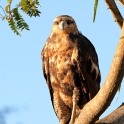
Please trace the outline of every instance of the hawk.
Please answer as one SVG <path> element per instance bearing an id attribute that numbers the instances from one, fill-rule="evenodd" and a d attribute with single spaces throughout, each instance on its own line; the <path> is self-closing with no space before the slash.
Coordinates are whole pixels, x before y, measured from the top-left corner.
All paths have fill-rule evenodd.
<path id="1" fill-rule="evenodd" d="M 42 62 L 43 72 L 45 79 L 49 89 L 50 94 L 53 107 L 55 112 L 58 117 L 60 124 L 73 124 L 75 121 L 84 105 L 88 102 L 96 95 L 100 88 L 100 84 L 101 76 L 99 67 L 98 63 L 98 59 L 96 51 L 92 43 L 83 35 L 79 32 L 76 24 L 74 19 L 70 16 L 66 15 L 63 15 L 56 17 L 53 24 L 51 33 L 47 40 L 45 45 L 41 53 L 42 58 Z"/>

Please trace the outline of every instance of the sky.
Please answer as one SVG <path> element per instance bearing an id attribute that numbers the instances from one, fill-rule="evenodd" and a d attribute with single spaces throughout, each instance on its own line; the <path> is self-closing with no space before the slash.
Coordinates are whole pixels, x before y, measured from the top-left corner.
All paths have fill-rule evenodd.
<path id="1" fill-rule="evenodd" d="M 10 28 L 7 22 L 0 20 L 0 117 L 4 116 L 5 123 L 8 124 L 57 124 L 59 123 L 52 106 L 49 93 L 48 88 L 44 79 L 42 71 L 42 62 L 40 54 L 46 40 L 50 34 L 54 18 L 60 15 L 68 15 L 72 16 L 75 20 L 77 24 L 79 31 L 89 39 L 94 45 L 98 55 L 102 79 L 101 82 L 101 87 L 105 80 L 110 68 L 116 47 L 118 43 L 121 31 L 121 30 L 114 20 L 110 11 L 104 1 L 99 1 L 99 4 L 96 17 L 96 20 L 93 24 L 92 20 L 94 0 L 93 1 L 79 0 L 72 1 L 68 0 L 64 0 L 58 1 L 57 0 L 51 1 L 44 0 L 40 1 L 41 5 L 40 9 L 41 13 L 40 17 L 36 17 L 31 18 L 22 13 L 25 20 L 30 26 L 30 31 L 24 31 L 21 33 L 21 37 L 16 35 Z M 101 116 L 101 118 L 105 116 L 110 113 L 120 105 L 124 100 L 123 93 L 124 95 L 124 82 L 123 80 L 120 92 L 117 93 L 110 106 Z M 0 0 L 0 6 L 4 7 L 8 3 L 4 0 Z M 124 14 L 124 9 L 121 5 L 117 3 L 118 6 L 121 12 Z M 17 1 L 13 1 L 12 7 L 15 7 L 20 0 L 15 0 Z M 1 111 L 6 111 L 6 108 L 11 111 L 6 114 L 2 114 Z M 3 12 L 0 8 L 0 13 L 3 14 Z"/>

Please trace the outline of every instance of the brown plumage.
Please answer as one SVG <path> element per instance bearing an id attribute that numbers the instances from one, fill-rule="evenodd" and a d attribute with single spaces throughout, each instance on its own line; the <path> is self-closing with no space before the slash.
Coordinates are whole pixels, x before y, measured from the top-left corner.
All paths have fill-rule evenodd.
<path id="1" fill-rule="evenodd" d="M 78 31 L 76 24 L 73 18 L 69 16 L 65 15 L 63 15 L 54 19 L 54 21 L 51 34 L 50 34 L 42 51 L 43 69 L 44 76 L 50 92 L 52 104 L 56 114 L 58 117 L 60 124 L 73 124 L 78 115 L 79 115 L 80 111 L 86 103 L 92 99 L 97 93 L 100 87 L 100 83 L 101 77 L 98 62 L 97 54 L 94 47 L 90 41 Z"/>

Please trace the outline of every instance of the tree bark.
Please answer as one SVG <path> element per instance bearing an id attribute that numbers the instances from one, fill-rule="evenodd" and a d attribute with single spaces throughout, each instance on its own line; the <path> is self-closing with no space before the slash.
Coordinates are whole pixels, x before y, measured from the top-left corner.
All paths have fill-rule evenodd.
<path id="1" fill-rule="evenodd" d="M 124 0 L 116 0 L 123 6 L 124 6 Z"/>
<path id="2" fill-rule="evenodd" d="M 104 0 L 108 7 L 111 11 L 114 18 L 115 22 L 117 22 L 117 24 L 118 24 L 120 28 L 122 28 L 123 22 L 123 18 L 114 0 Z"/>
<path id="3" fill-rule="evenodd" d="M 124 122 L 124 102 L 122 105 L 110 114 L 105 117 L 106 118 L 101 119 L 94 124 L 123 124 Z"/>

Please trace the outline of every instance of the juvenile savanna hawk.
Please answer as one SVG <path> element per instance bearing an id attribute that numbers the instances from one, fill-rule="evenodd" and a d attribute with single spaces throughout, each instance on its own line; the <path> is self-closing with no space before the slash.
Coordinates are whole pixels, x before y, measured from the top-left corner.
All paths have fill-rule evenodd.
<path id="1" fill-rule="evenodd" d="M 52 28 L 52 31 L 46 42 L 41 54 L 42 55 L 43 67 L 43 71 L 45 79 L 49 89 L 50 94 L 53 107 L 55 112 L 58 117 L 60 124 L 73 124 L 75 120 L 78 116 L 81 110 L 85 104 L 89 101 L 96 95 L 100 88 L 100 83 L 101 77 L 98 63 L 98 59 L 97 54 L 94 47 L 90 41 L 78 31 L 78 29 L 74 19 L 71 17 L 67 15 L 62 15 L 55 18 L 54 21 Z"/>

